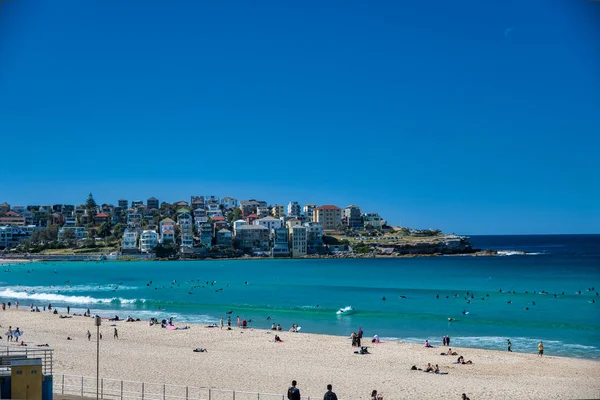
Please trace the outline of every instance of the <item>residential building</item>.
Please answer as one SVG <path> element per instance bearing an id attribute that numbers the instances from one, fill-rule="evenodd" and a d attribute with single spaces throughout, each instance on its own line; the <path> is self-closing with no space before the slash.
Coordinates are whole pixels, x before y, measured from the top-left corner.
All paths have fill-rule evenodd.
<path id="1" fill-rule="evenodd" d="M 274 233 L 274 230 L 281 227 L 282 225 L 282 221 L 273 217 L 269 216 L 264 218 L 258 219 L 253 222 L 254 225 L 264 226 L 268 229 L 269 233 Z"/>
<path id="2" fill-rule="evenodd" d="M 142 200 L 133 200 L 131 204 L 131 208 L 135 209 L 145 204 L 143 202 Z"/>
<path id="3" fill-rule="evenodd" d="M 174 206 L 179 209 L 180 208 L 188 208 L 189 206 L 187 202 L 182 200 L 174 203 Z"/>
<path id="4" fill-rule="evenodd" d="M 240 208 L 242 212 L 242 216 L 246 217 L 251 214 L 256 212 L 257 207 L 261 206 L 266 208 L 267 204 L 265 201 L 261 201 L 253 199 L 250 200 L 241 200 L 240 203 Z"/>
<path id="5" fill-rule="evenodd" d="M 273 206 L 271 210 L 271 215 L 276 218 L 278 219 L 284 217 L 285 217 L 285 210 L 283 205 L 277 204 Z"/>
<path id="6" fill-rule="evenodd" d="M 58 235 L 58 239 L 60 240 L 64 240 L 67 236 L 66 232 L 71 231 L 69 232 L 73 232 L 71 237 L 75 240 L 79 240 L 87 238 L 88 234 L 86 228 L 84 227 L 67 226 L 63 226 L 63 227 L 59 229 Z"/>
<path id="7" fill-rule="evenodd" d="M 212 203 L 208 203 L 206 206 L 207 214 L 210 218 L 215 218 L 213 217 L 221 216 L 222 214 L 220 207 L 220 205 Z"/>
<path id="8" fill-rule="evenodd" d="M 175 242 L 175 221 L 169 218 L 165 218 L 159 222 L 159 227 L 161 243 L 163 246 L 167 244 L 171 244 Z"/>
<path id="9" fill-rule="evenodd" d="M 371 228 L 377 230 L 381 230 L 383 227 L 387 222 L 380 217 L 378 213 L 367 213 L 362 216 L 365 229 L 369 229 Z"/>
<path id="10" fill-rule="evenodd" d="M 137 243 L 137 239 L 138 235 L 136 230 L 132 230 L 126 229 L 123 234 L 123 244 L 120 250 L 124 253 L 134 253 L 138 251 Z"/>
<path id="11" fill-rule="evenodd" d="M 68 205 L 64 204 L 66 205 L 62 205 L 62 209 L 61 214 L 64 216 L 73 216 L 75 208 L 75 206 L 73 205 Z"/>
<path id="12" fill-rule="evenodd" d="M 67 216 L 69 217 L 65 217 L 65 220 L 64 225 L 67 226 L 74 226 L 77 224 L 77 220 L 76 217 L 72 216 Z"/>
<path id="13" fill-rule="evenodd" d="M 110 221 L 110 217 L 108 214 L 104 213 L 100 213 L 93 217 L 94 221 L 94 224 L 99 225 L 102 223 L 109 223 Z"/>
<path id="14" fill-rule="evenodd" d="M 279 226 L 279 227 L 274 229 L 274 236 L 272 252 L 272 257 L 288 257 L 290 253 L 289 251 L 288 236 L 288 228 Z"/>
<path id="15" fill-rule="evenodd" d="M 15 205 L 11 207 L 11 210 L 16 212 L 20 214 L 23 214 L 21 213 L 29 209 L 29 205 L 28 207 L 21 205 Z M 38 206 L 34 206 L 32 207 L 36 207 Z"/>
<path id="16" fill-rule="evenodd" d="M 287 207 L 287 212 L 288 216 L 293 217 L 297 217 L 301 216 L 301 208 L 298 202 L 294 201 L 289 202 L 289 203 Z"/>
<path id="17" fill-rule="evenodd" d="M 267 206 L 258 206 L 256 209 L 256 214 L 257 214 L 259 218 L 270 216 L 271 212 L 271 208 Z"/>
<path id="18" fill-rule="evenodd" d="M 225 198 L 221 199 L 221 203 L 226 210 L 227 210 L 235 208 L 239 206 L 239 203 L 237 199 L 230 197 L 223 197 Z"/>
<path id="19" fill-rule="evenodd" d="M 213 204 L 218 206 L 220 205 L 220 201 L 218 196 L 205 196 L 205 209 L 209 204 Z"/>
<path id="20" fill-rule="evenodd" d="M 197 218 L 206 217 L 207 215 L 207 213 L 205 209 L 203 208 L 197 208 L 193 210 L 193 214 L 195 220 Z"/>
<path id="21" fill-rule="evenodd" d="M 233 243 L 233 239 L 231 230 L 226 229 L 221 229 L 217 232 L 216 237 L 216 243 L 218 246 L 227 247 L 232 247 Z"/>
<path id="22" fill-rule="evenodd" d="M 25 225 L 25 221 L 26 222 L 24 217 L 12 212 L 13 211 L 9 211 L 4 217 L 0 217 L 0 225 L 26 226 Z M 14 213 L 10 215 L 7 215 L 11 213 Z"/>
<path id="23" fill-rule="evenodd" d="M 245 252 L 265 252 L 269 251 L 269 238 L 270 236 L 269 231 L 265 226 L 259 225 L 245 225 L 237 227 L 235 241 L 238 248 Z"/>
<path id="24" fill-rule="evenodd" d="M 142 214 L 140 213 L 136 210 L 132 208 L 127 210 L 127 223 L 128 227 L 132 229 L 136 229 L 141 228 L 142 224 Z M 83 219 L 82 222 L 83 224 Z"/>
<path id="25" fill-rule="evenodd" d="M 314 209 L 313 218 L 313 222 L 318 222 L 322 223 L 324 231 L 331 231 L 336 230 L 340 227 L 341 223 L 341 209 L 334 205 L 324 205 L 318 207 Z"/>
<path id="26" fill-rule="evenodd" d="M 286 226 L 289 230 L 290 229 L 294 226 L 298 225 L 302 225 L 302 221 L 300 219 L 296 218 L 291 218 L 286 221 Z"/>
<path id="27" fill-rule="evenodd" d="M 211 224 L 207 223 L 205 223 L 200 226 L 199 232 L 199 236 L 200 242 L 204 247 L 209 248 L 212 246 L 212 228 Z"/>
<path id="28" fill-rule="evenodd" d="M 205 207 L 205 201 L 204 196 L 191 196 L 190 201 L 191 207 L 193 210 L 200 209 L 204 209 Z"/>
<path id="29" fill-rule="evenodd" d="M 9 211 L 11 209 L 10 204 L 9 204 L 6 202 L 0 204 L 0 213 L 5 213 Z"/>
<path id="30" fill-rule="evenodd" d="M 307 229 L 307 254 L 319 254 L 323 249 L 323 228 L 321 223 L 317 222 L 307 222 L 303 224 Z"/>
<path id="31" fill-rule="evenodd" d="M 292 257 L 302 257 L 307 255 L 307 236 L 308 228 L 300 225 L 293 225 L 290 230 L 290 248 Z"/>
<path id="32" fill-rule="evenodd" d="M 345 208 L 343 212 L 342 223 L 347 227 L 351 229 L 363 229 L 362 215 L 361 211 L 359 207 L 355 205 L 350 205 Z"/>
<path id="33" fill-rule="evenodd" d="M 34 217 L 32 212 L 28 210 L 24 209 L 26 210 L 21 211 L 20 214 L 21 217 L 25 218 L 25 225 L 30 225 L 34 223 Z"/>
<path id="34" fill-rule="evenodd" d="M 184 234 L 193 234 L 193 228 L 192 217 L 190 213 L 189 213 L 187 209 L 180 209 L 177 213 L 177 223 L 180 227 L 182 236 Z"/>
<path id="35" fill-rule="evenodd" d="M 233 222 L 233 227 L 234 235 L 236 234 L 237 228 L 241 226 L 248 225 L 248 223 L 244 220 L 240 219 Z"/>
<path id="36" fill-rule="evenodd" d="M 125 210 L 129 208 L 129 204 L 128 200 L 124 199 L 119 199 L 118 202 L 118 207 L 119 207 L 124 210 Z"/>
<path id="37" fill-rule="evenodd" d="M 313 220 L 314 208 L 315 210 L 316 206 L 317 205 L 310 203 L 303 206 L 303 213 L 306 221 L 308 222 L 312 222 Z"/>
<path id="38" fill-rule="evenodd" d="M 256 214 L 252 213 L 253 214 L 249 214 L 246 218 L 246 222 L 249 224 L 247 225 L 253 225 L 254 223 L 258 218 L 258 216 Z"/>
<path id="39" fill-rule="evenodd" d="M 181 248 L 192 248 L 194 243 L 194 239 L 193 234 L 189 233 L 185 233 L 181 235 Z"/>
<path id="40" fill-rule="evenodd" d="M 148 253 L 153 252 L 158 245 L 159 241 L 158 233 L 153 230 L 143 230 L 140 236 L 140 241 L 139 248 L 142 253 Z"/>
<path id="41" fill-rule="evenodd" d="M 10 226 L 6 225 L 4 226 L 0 226 L 0 248 L 5 249 L 3 248 L 8 248 L 12 247 L 13 233 L 13 228 Z"/>
<path id="42" fill-rule="evenodd" d="M 147 200 L 146 204 L 148 209 L 159 209 L 159 201 L 157 198 L 153 197 L 152 197 L 148 199 Z"/>

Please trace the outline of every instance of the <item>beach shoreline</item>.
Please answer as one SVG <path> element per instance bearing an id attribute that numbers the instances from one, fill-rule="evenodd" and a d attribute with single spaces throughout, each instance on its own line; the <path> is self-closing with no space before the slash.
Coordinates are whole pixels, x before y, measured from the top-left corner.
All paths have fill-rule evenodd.
<path id="1" fill-rule="evenodd" d="M 459 398 L 463 391 L 473 398 L 597 398 L 600 393 L 600 362 L 563 357 L 545 356 L 541 358 L 534 354 L 452 347 L 454 351 L 473 361 L 473 365 L 456 365 L 456 357 L 439 355 L 448 347 L 426 349 L 422 345 L 399 342 L 369 343 L 369 331 L 363 342 L 372 354 L 358 355 L 348 338 L 338 336 L 252 329 L 238 329 L 234 317 L 232 330 L 188 324 L 189 330 L 171 330 L 149 325 L 147 321 L 133 322 L 113 322 L 103 318 L 100 330 L 103 336 L 100 346 L 101 367 L 99 376 L 106 378 L 273 393 L 284 393 L 292 378 L 297 380 L 304 396 L 322 396 L 328 383 L 332 383 L 340 399 L 365 399 L 373 388 L 386 395 L 386 399 L 418 397 L 435 398 Z M 22 338 L 28 346 L 48 343 L 54 351 L 54 370 L 58 373 L 95 376 L 95 328 L 93 318 L 78 316 L 62 318 L 49 312 L 37 313 L 12 309 L 0 313 L 3 328 L 18 327 L 25 332 Z M 423 369 L 428 362 L 438 366 L 449 375 L 438 375 L 409 370 L 413 365 Z M 193 348 L 206 348 L 206 353 L 194 353 Z M 275 333 L 282 338 L 283 343 L 274 343 Z M 113 329 L 118 328 L 119 339 L 113 339 Z M 93 339 L 89 342 L 85 333 L 89 330 Z"/>

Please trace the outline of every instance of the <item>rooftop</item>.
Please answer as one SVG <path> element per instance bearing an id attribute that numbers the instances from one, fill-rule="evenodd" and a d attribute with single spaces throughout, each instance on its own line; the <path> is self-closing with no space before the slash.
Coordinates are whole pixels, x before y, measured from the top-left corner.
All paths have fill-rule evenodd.
<path id="1" fill-rule="evenodd" d="M 341 210 L 340 208 L 334 205 L 324 205 L 317 207 L 317 210 Z"/>

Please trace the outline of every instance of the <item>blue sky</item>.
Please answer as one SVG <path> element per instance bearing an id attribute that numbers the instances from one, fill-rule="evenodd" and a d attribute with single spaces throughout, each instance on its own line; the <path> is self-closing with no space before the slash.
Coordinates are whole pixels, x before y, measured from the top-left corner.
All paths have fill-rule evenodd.
<path id="1" fill-rule="evenodd" d="M 0 2 L 0 137 L 1 149 L 0 200 L 15 204 L 80 203 L 92 191 L 99 202 L 115 203 L 120 197 L 174 201 L 197 194 L 266 199 L 272 204 L 291 201 L 359 205 L 367 212 L 377 211 L 394 224 L 466 234 L 543 233 L 600 233 L 600 72 L 600 2 L 570 0 L 466 1 L 324 1 L 119 1 L 41 0 Z"/>

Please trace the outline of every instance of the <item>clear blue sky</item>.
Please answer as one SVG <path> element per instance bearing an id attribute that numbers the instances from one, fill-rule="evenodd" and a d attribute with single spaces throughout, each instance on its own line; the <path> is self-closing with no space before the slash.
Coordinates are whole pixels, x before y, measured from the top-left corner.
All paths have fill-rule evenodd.
<path id="1" fill-rule="evenodd" d="M 265 199 L 272 204 L 291 201 L 359 205 L 367 212 L 377 211 L 391 223 L 468 234 L 521 233 L 600 233 L 600 2 L 571 0 L 435 1 L 151 1 L 11 0 L 0 2 L 0 200 L 15 204 L 81 203 L 91 191 L 99 202 L 115 203 L 119 197 L 176 201 L 196 194 Z"/>

